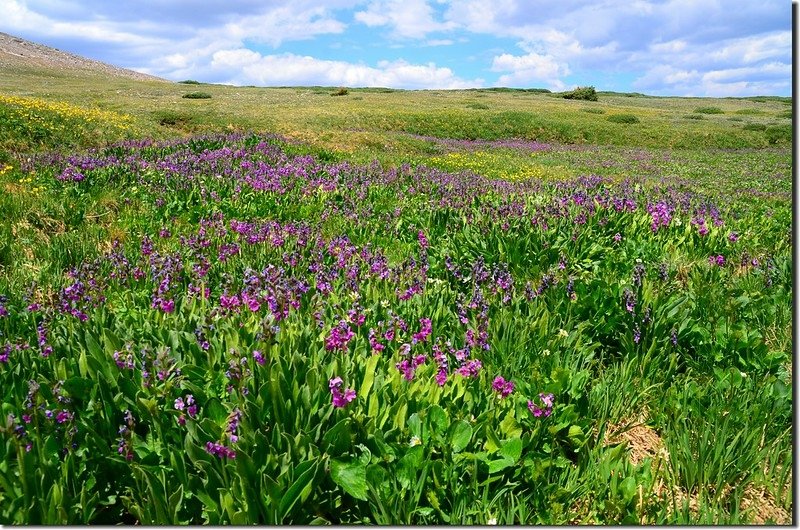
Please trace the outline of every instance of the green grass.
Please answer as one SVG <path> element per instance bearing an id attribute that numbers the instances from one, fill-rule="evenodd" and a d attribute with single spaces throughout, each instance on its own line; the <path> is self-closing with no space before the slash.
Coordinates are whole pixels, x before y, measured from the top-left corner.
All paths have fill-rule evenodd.
<path id="1" fill-rule="evenodd" d="M 30 453 L 9 427 L 0 427 L 0 522 L 23 524 L 280 524 L 742 524 L 758 522 L 759 510 L 785 517 L 792 512 L 792 137 L 784 98 L 660 98 L 600 91 L 598 102 L 569 101 L 535 88 L 434 91 L 347 88 L 347 97 L 329 97 L 336 87 L 257 88 L 202 85 L 211 98 L 199 102 L 183 99 L 188 83 L 131 82 L 18 67 L 0 75 L 0 93 L 71 105 L 21 117 L 12 103 L 0 104 L 5 136 L 0 141 L 0 294 L 10 316 L 0 318 L 0 354 L 7 340 L 32 344 L 0 365 L 4 416 L 21 417 L 32 379 L 42 386 L 36 402 L 53 408 L 61 380 L 77 418 L 74 450 L 69 433 L 38 412 L 29 427 Z M 434 334 L 463 346 L 466 328 L 485 326 L 492 348 L 480 352 L 483 372 L 438 388 L 430 358 L 409 382 L 400 375 L 400 343 L 372 356 L 367 329 L 390 321 L 389 308 L 408 323 L 407 342 L 423 316 L 432 318 Z M 226 313 L 215 306 L 223 293 L 241 290 L 248 271 L 281 276 L 263 284 L 264 293 L 285 281 L 306 280 L 312 287 L 279 323 L 269 311 Z M 82 321 L 51 309 L 86 266 L 108 298 Z M 76 183 L 57 179 L 65 162 L 46 154 L 52 150 L 80 156 L 89 147 L 119 159 Z M 142 370 L 121 370 L 111 355 L 128 350 L 180 366 L 183 375 L 146 384 Z M 360 303 L 366 319 L 346 353 L 326 351 L 325 336 Z M 247 244 L 233 229 L 232 220 L 306 224 L 309 232 L 272 233 L 267 240 Z M 204 452 L 205 441 L 225 439 L 229 416 L 237 408 L 244 412 L 236 460 L 221 460 Z M 350 284 L 347 275 L 368 276 L 361 250 L 382 249 L 397 275 Z M 280 177 L 271 184 L 298 185 L 283 192 L 254 188 L 233 169 L 262 165 Z M 169 314 L 152 306 L 168 263 L 181 263 L 171 288 L 177 307 Z M 332 409 L 328 380 L 338 374 L 359 396 L 344 409 Z M 190 392 L 201 402 L 201 417 L 179 429 L 175 399 Z M 648 205 L 688 203 L 666 227 L 653 231 Z M 557 396 L 552 417 L 534 418 L 526 405 L 542 391 Z M 318 257 L 333 276 L 330 297 L 321 296 L 308 265 Z M 121 139 L 188 139 L 186 144 L 130 148 L 108 145 Z M 490 388 L 497 374 L 516 382 L 515 394 L 503 401 Z M 423 293 L 403 302 L 397 293 L 414 281 L 424 259 Z M 54 355 L 40 356 L 37 325 L 47 318 Z M 143 273 L 137 280 L 111 277 L 122 256 Z M 600 204 L 606 196 L 629 198 L 638 210 Z M 131 463 L 115 452 L 121 435 L 135 450 Z M 538 297 L 525 295 L 527 281 L 534 290 L 548 273 L 554 280 Z M 134 431 L 120 435 L 126 409 L 137 418 Z M 277 133 L 286 138 L 248 134 L 228 140 L 219 134 L 245 131 Z M 212 290 L 209 300 L 187 294 L 202 285 Z M 514 278 L 513 290 L 498 287 L 506 269 Z M 46 315 L 25 309 L 34 301 L 50 305 Z M 233 378 L 245 355 L 251 375 Z M 240 250 L 222 259 L 223 245 L 236 242 Z M 133 117 L 127 129 L 113 125 L 122 114 Z M 695 223 L 702 214 L 710 232 L 703 237 Z M 710 204 L 719 209 L 723 224 L 713 224 Z M 170 170 L 203 153 L 190 169 Z M 120 163 L 134 153 L 148 164 Z M 622 302 L 632 293 L 638 303 L 629 311 Z M 254 362 L 254 348 L 266 354 L 264 365 Z M 342 237 L 360 250 L 343 252 Z M 587 174 L 605 180 L 587 188 Z M 438 170 L 459 174 L 439 182 Z M 211 345 L 203 350 L 198 333 L 205 333 Z M 650 433 L 648 444 L 629 434 Z M 433 352 L 425 341 L 412 351 Z M 156 252 L 144 253 L 146 235 Z M 110 112 L 98 122 L 90 111 Z M 724 267 L 708 263 L 724 254 Z M 423 254 L 420 231 L 430 243 Z M 208 274 L 196 273 L 207 258 Z M 249 154 L 228 164 L 237 151 Z"/>

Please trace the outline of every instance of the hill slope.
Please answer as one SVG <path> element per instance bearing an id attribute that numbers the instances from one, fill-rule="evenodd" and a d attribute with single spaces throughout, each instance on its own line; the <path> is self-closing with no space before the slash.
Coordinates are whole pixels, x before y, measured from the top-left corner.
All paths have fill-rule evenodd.
<path id="1" fill-rule="evenodd" d="M 158 77 L 118 67 L 86 58 L 0 32 L 0 70 L 22 66 L 51 68 L 57 70 L 83 70 L 116 77 L 128 78 L 137 80 L 166 81 Z"/>

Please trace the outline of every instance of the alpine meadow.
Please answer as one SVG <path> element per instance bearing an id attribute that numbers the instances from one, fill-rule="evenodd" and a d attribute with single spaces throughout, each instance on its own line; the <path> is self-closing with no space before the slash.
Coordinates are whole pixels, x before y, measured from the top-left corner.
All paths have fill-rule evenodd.
<path id="1" fill-rule="evenodd" d="M 159 525 L 388 524 L 392 525 L 785 524 L 793 523 L 792 240 L 792 98 L 773 96 L 730 98 L 656 97 L 583 88 L 566 94 L 540 89 L 407 90 L 341 87 L 249 87 L 128 77 L 97 69 L 9 61 L 0 72 L 0 523 L 34 525 L 130 524 Z"/>

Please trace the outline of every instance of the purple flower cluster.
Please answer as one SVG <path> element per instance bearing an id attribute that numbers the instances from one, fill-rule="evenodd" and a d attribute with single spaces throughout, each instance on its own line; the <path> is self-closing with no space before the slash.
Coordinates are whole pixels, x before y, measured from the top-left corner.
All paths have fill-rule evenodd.
<path id="1" fill-rule="evenodd" d="M 501 398 L 505 398 L 510 395 L 514 391 L 515 387 L 514 381 L 506 380 L 501 376 L 497 376 L 493 382 L 492 387 L 498 394 L 499 392 Z"/>
<path id="2" fill-rule="evenodd" d="M 540 393 L 539 398 L 543 406 L 539 407 L 534 401 L 528 400 L 527 406 L 531 413 L 536 417 L 547 417 L 551 415 L 554 405 L 554 395 L 551 393 Z"/>
<path id="3" fill-rule="evenodd" d="M 222 444 L 217 442 L 212 442 L 210 441 L 206 443 L 205 450 L 210 454 L 216 456 L 221 459 L 225 458 L 234 459 L 236 458 L 236 452 L 232 449 L 227 447 Z"/>
<path id="4" fill-rule="evenodd" d="M 346 389 L 343 393 L 341 389 L 343 382 L 340 377 L 335 377 L 329 381 L 329 388 L 331 393 L 333 406 L 337 408 L 342 408 L 352 401 L 356 398 L 356 392 L 352 389 Z"/>

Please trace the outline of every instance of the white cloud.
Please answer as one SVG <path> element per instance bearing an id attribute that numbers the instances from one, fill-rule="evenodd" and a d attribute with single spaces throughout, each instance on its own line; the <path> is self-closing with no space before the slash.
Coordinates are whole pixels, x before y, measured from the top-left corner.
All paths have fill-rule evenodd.
<path id="1" fill-rule="evenodd" d="M 403 60 L 379 62 L 375 67 L 343 61 L 321 60 L 313 57 L 290 54 L 263 55 L 244 48 L 216 51 L 203 65 L 194 65 L 194 72 L 203 73 L 204 78 L 235 85 L 285 86 L 312 85 L 363 87 L 390 87 L 412 89 L 432 88 L 441 89 L 465 88 L 483 86 L 484 81 L 480 79 L 466 80 L 459 77 L 449 68 L 437 66 L 433 63 L 413 64 Z M 178 72 L 179 78 L 184 72 Z"/>
<path id="2" fill-rule="evenodd" d="M 421 39 L 426 37 L 429 33 L 447 31 L 456 27 L 455 22 L 441 22 L 436 20 L 436 13 L 427 0 L 372 0 L 365 11 L 357 11 L 354 16 L 355 20 L 370 27 L 387 26 L 392 27 L 392 36 L 399 38 Z"/>

